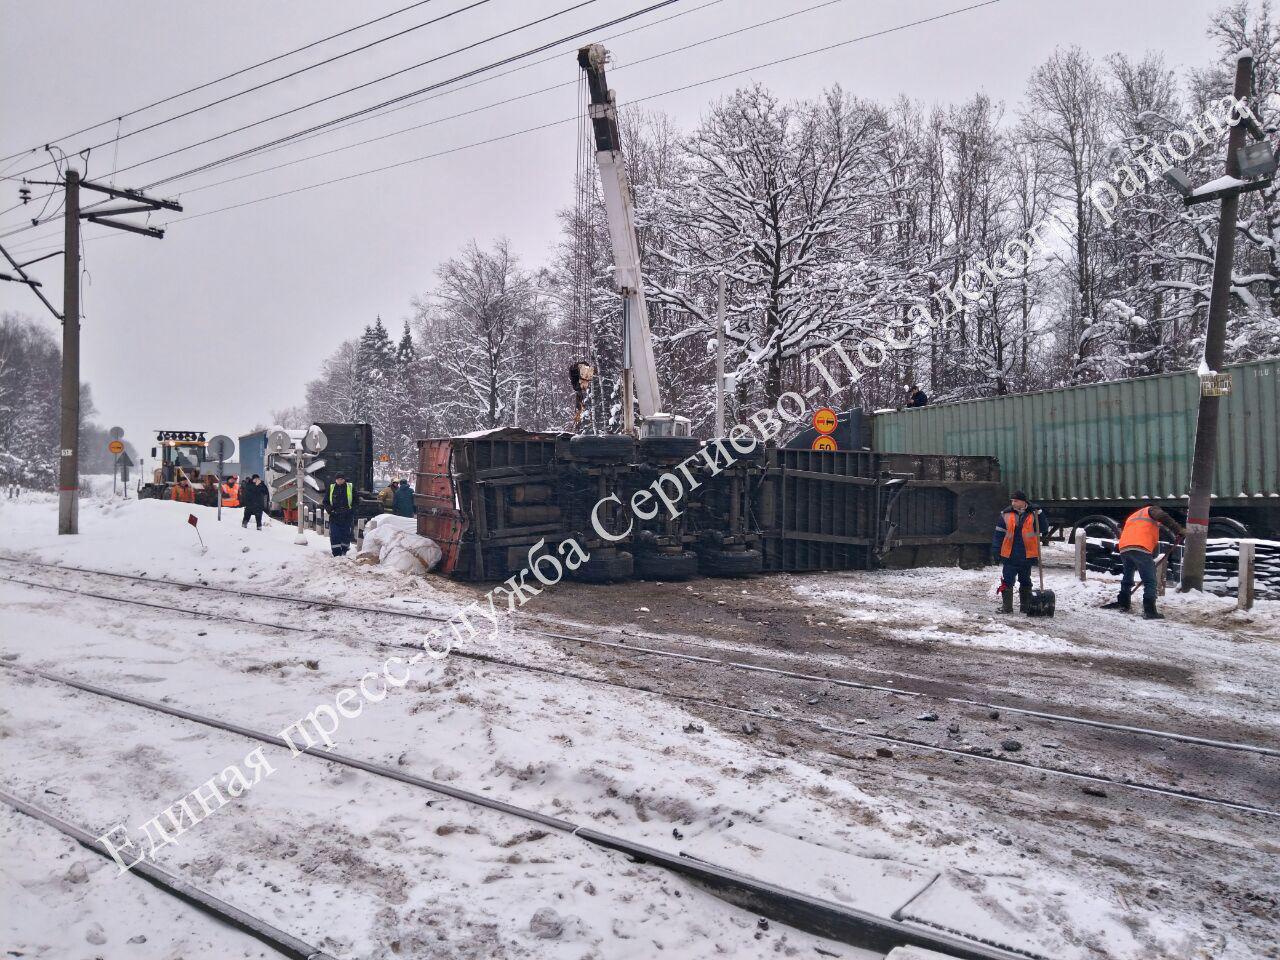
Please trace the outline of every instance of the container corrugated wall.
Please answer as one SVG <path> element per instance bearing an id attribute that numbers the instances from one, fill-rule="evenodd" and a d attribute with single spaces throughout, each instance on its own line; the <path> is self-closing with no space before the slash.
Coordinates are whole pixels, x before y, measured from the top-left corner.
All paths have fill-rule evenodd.
<path id="1" fill-rule="evenodd" d="M 1136 498 L 1177 498 L 1187 494 L 1199 387 L 1198 377 L 1192 371 L 1173 374 L 877 414 L 872 421 L 873 449 L 880 452 L 985 455 L 999 458 L 1001 478 L 1010 489 L 1022 487 L 1039 500 L 1112 500 Z M 1226 367 L 1232 375 L 1232 392 L 1220 405 L 1219 446 L 1213 493 L 1220 498 L 1280 496 L 1280 360 L 1262 360 Z"/>

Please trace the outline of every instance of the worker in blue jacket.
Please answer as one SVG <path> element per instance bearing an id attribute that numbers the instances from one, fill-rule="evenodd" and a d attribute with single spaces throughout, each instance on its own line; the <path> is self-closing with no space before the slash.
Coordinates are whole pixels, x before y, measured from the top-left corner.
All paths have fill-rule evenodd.
<path id="1" fill-rule="evenodd" d="M 1016 578 L 1019 585 L 1019 609 L 1024 612 L 1028 609 L 1032 591 L 1031 568 L 1040 556 L 1037 513 L 1024 491 L 1016 489 L 1011 498 L 1010 505 L 1003 509 L 995 527 L 992 546 L 993 558 L 1002 563 L 1002 612 L 1009 613 L 1013 612 L 1013 585 Z"/>

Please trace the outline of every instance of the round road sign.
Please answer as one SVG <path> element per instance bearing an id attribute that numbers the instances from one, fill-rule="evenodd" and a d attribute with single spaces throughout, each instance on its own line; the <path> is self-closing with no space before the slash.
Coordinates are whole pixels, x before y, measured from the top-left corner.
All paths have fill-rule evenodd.
<path id="1" fill-rule="evenodd" d="M 220 461 L 230 460 L 235 450 L 235 444 L 230 438 L 224 435 L 216 435 L 207 442 L 206 453 L 209 459 Z"/>
<path id="2" fill-rule="evenodd" d="M 831 436 L 824 434 L 815 438 L 811 445 L 811 449 L 818 451 L 834 451 L 838 449 L 837 443 Z"/>
<path id="3" fill-rule="evenodd" d="M 124 435 L 124 429 L 118 426 L 115 426 L 109 429 L 109 440 L 121 440 Z"/>
<path id="4" fill-rule="evenodd" d="M 836 412 L 830 407 L 820 407 L 813 413 L 812 426 L 822 435 L 828 435 L 834 432 L 837 426 L 838 420 Z"/>
<path id="5" fill-rule="evenodd" d="M 125 448 L 124 443 L 117 439 L 111 441 L 108 446 L 110 453 L 117 456 L 124 452 Z"/>

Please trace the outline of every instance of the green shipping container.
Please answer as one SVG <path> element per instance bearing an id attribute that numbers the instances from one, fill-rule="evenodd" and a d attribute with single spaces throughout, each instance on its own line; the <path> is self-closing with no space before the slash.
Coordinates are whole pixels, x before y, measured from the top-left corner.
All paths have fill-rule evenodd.
<path id="1" fill-rule="evenodd" d="M 872 449 L 883 452 L 965 454 L 998 457 L 1002 479 L 1010 490 L 1023 487 L 1038 502 L 1106 503 L 1147 498 L 1172 502 L 1187 497 L 1200 380 L 1193 371 L 876 414 L 871 420 Z M 1273 527 L 1280 499 L 1280 360 L 1261 360 L 1229 366 L 1233 392 L 1220 403 L 1218 450 L 1213 494 L 1224 513 L 1228 505 L 1245 509 L 1245 521 Z"/>

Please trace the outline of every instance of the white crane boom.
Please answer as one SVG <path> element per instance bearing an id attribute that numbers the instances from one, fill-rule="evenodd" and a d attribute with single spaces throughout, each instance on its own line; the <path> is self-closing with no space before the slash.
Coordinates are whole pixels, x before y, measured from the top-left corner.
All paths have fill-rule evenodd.
<path id="1" fill-rule="evenodd" d="M 644 292 L 632 197 L 623 162 L 614 95 L 608 88 L 604 70 L 607 52 L 601 44 L 592 44 L 579 49 L 578 62 L 587 77 L 590 96 L 589 112 L 614 258 L 614 280 L 625 301 L 626 333 L 624 367 L 631 370 L 640 417 L 649 422 L 649 433 L 687 433 L 687 419 L 670 417 L 660 412 L 662 407 Z"/>

